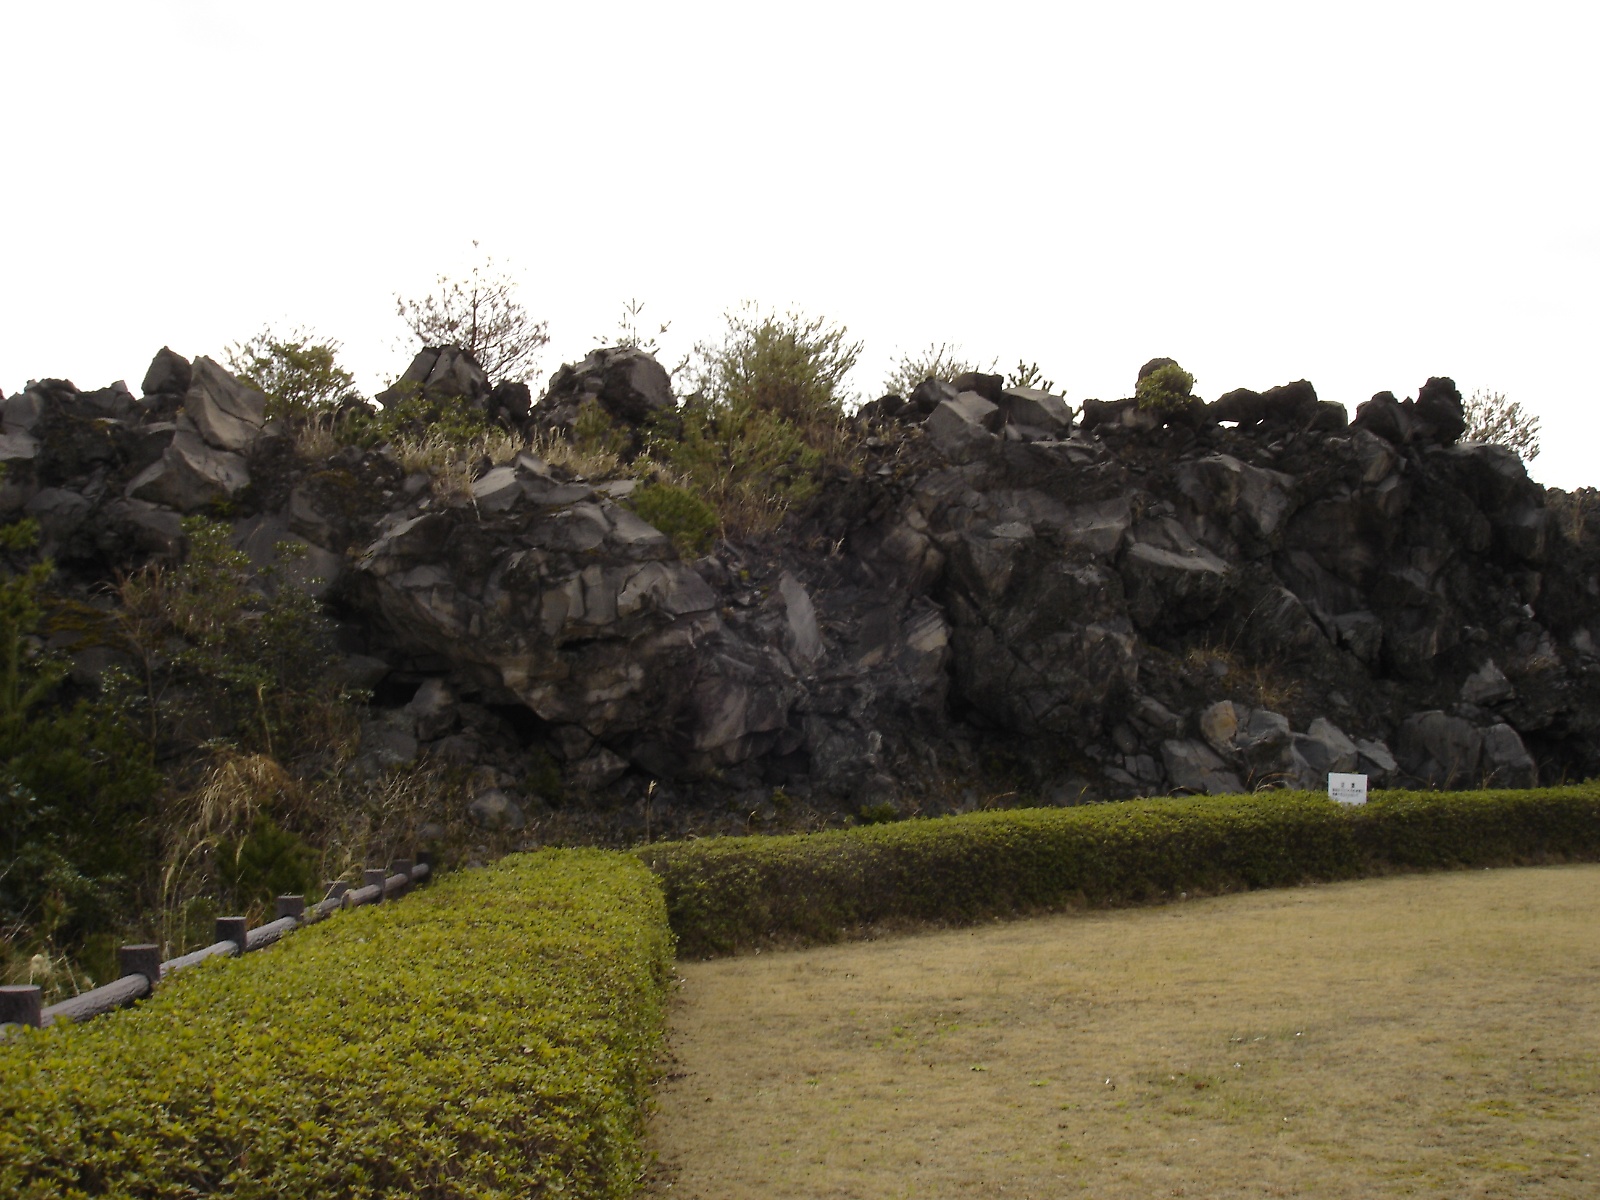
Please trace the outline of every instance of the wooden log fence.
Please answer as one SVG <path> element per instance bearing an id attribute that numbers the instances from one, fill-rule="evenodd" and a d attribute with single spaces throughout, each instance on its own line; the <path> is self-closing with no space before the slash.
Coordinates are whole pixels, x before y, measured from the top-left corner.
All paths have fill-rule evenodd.
<path id="1" fill-rule="evenodd" d="M 431 855 L 424 851 L 415 859 L 398 859 L 387 869 L 366 869 L 361 887 L 352 889 L 348 881 L 334 881 L 323 900 L 309 907 L 304 896 L 278 896 L 275 920 L 248 930 L 244 916 L 217 917 L 213 944 L 164 962 L 154 944 L 125 945 L 119 949 L 119 979 L 48 1007 L 42 1006 L 42 990 L 38 985 L 0 986 L 0 1038 L 12 1036 L 22 1027 L 44 1028 L 60 1022 L 80 1023 L 150 996 L 157 983 L 212 957 L 233 957 L 269 946 L 300 927 L 321 921 L 345 909 L 397 899 L 428 880 L 432 871 Z"/>

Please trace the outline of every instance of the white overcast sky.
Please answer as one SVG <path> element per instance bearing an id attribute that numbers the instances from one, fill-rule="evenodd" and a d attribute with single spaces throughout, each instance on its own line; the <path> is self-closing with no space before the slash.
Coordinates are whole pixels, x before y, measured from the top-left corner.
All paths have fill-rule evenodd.
<path id="1" fill-rule="evenodd" d="M 719 332 L 722 312 L 746 299 L 841 321 L 867 345 L 854 385 L 870 397 L 900 353 L 947 341 L 982 361 L 1036 361 L 1072 400 L 1126 395 L 1143 360 L 1169 354 L 1195 373 L 1202 396 L 1304 377 L 1351 409 L 1379 389 L 1409 396 L 1432 373 L 1521 401 L 1544 422 L 1535 478 L 1559 486 L 1600 485 L 1600 285 L 1599 4 L 1355 3 L 757 4 L 659 3 L 43 3 L 1 2 L 0 390 L 57 375 L 86 388 L 139 379 L 163 343 L 193 358 L 273 324 L 334 337 L 369 394 L 398 373 L 410 356 L 394 305 L 491 254 L 518 279 L 522 300 L 552 328 L 543 370 L 587 352 L 634 296 L 670 327 L 663 358 Z"/>

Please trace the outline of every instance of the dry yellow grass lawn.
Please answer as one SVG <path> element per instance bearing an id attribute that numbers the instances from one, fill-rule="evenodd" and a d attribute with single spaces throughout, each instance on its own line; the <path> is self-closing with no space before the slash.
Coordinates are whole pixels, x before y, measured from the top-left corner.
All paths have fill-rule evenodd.
<path id="1" fill-rule="evenodd" d="M 1600 865 L 1393 878 L 1184 902 L 1157 908 L 1056 917 L 681 966 L 671 1075 L 662 1088 L 652 1136 L 660 1161 L 650 1192 L 689 1198 L 1092 1197 L 1600 1197 Z"/>

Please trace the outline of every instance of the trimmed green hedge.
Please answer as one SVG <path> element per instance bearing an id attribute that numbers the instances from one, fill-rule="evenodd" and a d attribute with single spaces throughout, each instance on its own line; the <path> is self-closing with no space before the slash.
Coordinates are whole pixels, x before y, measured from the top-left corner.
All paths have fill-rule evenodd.
<path id="1" fill-rule="evenodd" d="M 681 954 L 697 956 L 727 953 L 768 941 L 836 940 L 855 927 L 887 921 L 966 922 L 989 916 L 1078 905 L 1107 906 L 1158 899 L 1181 891 L 1212 892 L 1346 878 L 1392 870 L 1600 858 L 1600 784 L 1530 791 L 1377 793 L 1365 807 L 1343 807 L 1318 794 L 1279 792 L 1240 796 L 1131 801 L 1064 809 L 1013 810 L 786 837 L 724 838 L 652 845 L 637 852 L 661 878 Z"/>
<path id="2" fill-rule="evenodd" d="M 164 985 L 145 1005 L 84 1025 L 26 1035 L 0 1048 L 0 1195 L 10 1198 L 109 1197 L 619 1197 L 631 1195 L 643 1162 L 641 1139 L 645 1104 L 661 1041 L 673 950 L 660 892 L 647 870 L 626 855 L 596 851 L 544 851 L 450 877 L 397 903 L 350 911 L 246 959 L 204 964 Z"/>

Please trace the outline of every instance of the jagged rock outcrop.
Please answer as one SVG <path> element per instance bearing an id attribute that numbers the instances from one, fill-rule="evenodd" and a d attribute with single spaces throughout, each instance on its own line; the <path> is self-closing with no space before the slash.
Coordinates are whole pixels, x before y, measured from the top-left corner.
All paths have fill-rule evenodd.
<path id="1" fill-rule="evenodd" d="M 483 409 L 493 390 L 487 375 L 472 354 L 456 346 L 426 347 L 416 356 L 397 382 L 374 398 L 386 408 L 412 397 L 436 402 L 463 401 L 470 407 Z"/>
<path id="2" fill-rule="evenodd" d="M 610 418 L 627 426 L 642 426 L 654 416 L 671 412 L 676 406 L 669 374 L 649 353 L 633 347 L 609 347 L 594 350 L 579 363 L 563 365 L 550 380 L 549 386 L 533 411 L 533 418 L 540 429 L 570 430 L 585 403 L 595 402 Z"/>
<path id="3" fill-rule="evenodd" d="M 192 364 L 164 348 L 135 397 L 120 385 L 87 394 L 60 380 L 41 381 L 3 402 L 4 513 L 36 516 L 48 551 L 81 580 L 183 550 L 179 515 L 228 503 L 239 543 L 263 563 L 284 537 L 307 547 L 300 579 L 326 596 L 348 633 L 347 677 L 379 690 L 356 769 L 378 773 L 432 756 L 489 770 L 472 812 L 484 828 L 516 828 L 532 800 L 509 783 L 550 762 L 571 795 L 627 799 L 654 783 L 687 797 L 753 804 L 777 788 L 845 807 L 888 799 L 934 812 L 973 789 L 1066 800 L 1173 791 L 1321 785 L 1329 771 L 1364 771 L 1379 785 L 1524 784 L 1600 771 L 1600 535 L 1556 520 L 1547 496 L 1508 449 L 1460 442 L 1460 396 L 1448 379 L 1429 379 L 1414 402 L 1376 396 L 1348 426 L 1304 380 L 1260 393 L 1236 391 L 1176 422 L 1155 418 L 1132 401 L 1086 402 L 1080 425 L 1063 397 L 976 374 L 875 401 L 860 413 L 865 469 L 834 481 L 779 535 L 687 560 L 628 504 L 629 480 L 583 479 L 530 453 L 477 469 L 466 490 L 440 490 L 380 446 L 305 462 L 262 420 L 263 399 L 205 358 Z M 487 379 L 467 354 L 445 347 L 420 354 L 392 395 L 453 396 L 558 435 L 592 402 L 623 428 L 671 413 L 667 372 L 640 350 L 607 348 L 557 372 L 540 402 Z"/>

